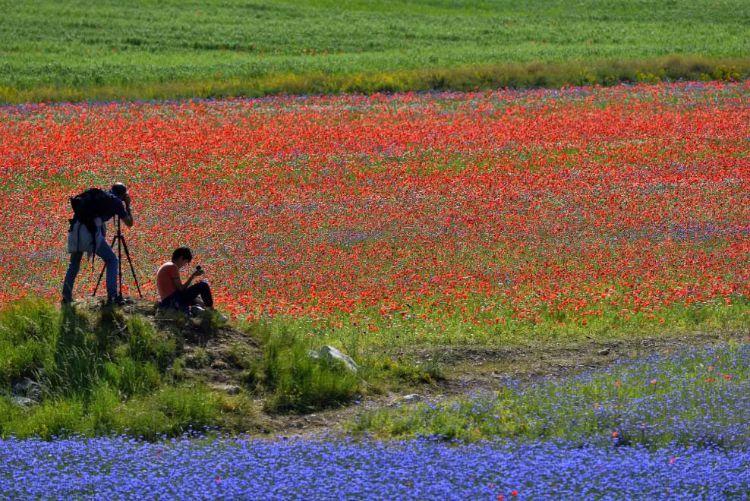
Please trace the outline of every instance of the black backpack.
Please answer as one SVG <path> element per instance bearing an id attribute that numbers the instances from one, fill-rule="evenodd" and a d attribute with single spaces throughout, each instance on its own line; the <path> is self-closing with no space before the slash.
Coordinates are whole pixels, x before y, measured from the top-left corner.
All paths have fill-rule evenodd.
<path id="1" fill-rule="evenodd" d="M 107 205 L 109 197 L 108 193 L 98 188 L 89 188 L 83 192 L 70 198 L 70 203 L 74 213 L 74 219 L 80 222 L 88 228 L 93 237 L 96 233 L 96 227 L 94 221 L 95 217 L 100 217 L 107 209 Z"/>

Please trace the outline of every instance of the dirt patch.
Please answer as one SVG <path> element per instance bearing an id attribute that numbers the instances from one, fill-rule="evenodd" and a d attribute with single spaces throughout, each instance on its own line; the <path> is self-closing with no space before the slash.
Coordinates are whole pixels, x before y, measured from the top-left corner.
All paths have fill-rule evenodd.
<path id="1" fill-rule="evenodd" d="M 420 360 L 435 358 L 446 366 L 447 382 L 465 377 L 472 381 L 487 381 L 494 390 L 498 386 L 491 381 L 510 377 L 523 383 L 544 378 L 564 377 L 594 369 L 610 366 L 616 363 L 644 357 L 653 354 L 668 355 L 692 346 L 708 346 L 731 341 L 748 341 L 749 329 L 744 331 L 718 332 L 700 332 L 687 335 L 661 335 L 657 337 L 643 337 L 605 341 L 589 341 L 573 344 L 503 348 L 468 348 L 439 347 L 427 349 L 416 354 Z"/>

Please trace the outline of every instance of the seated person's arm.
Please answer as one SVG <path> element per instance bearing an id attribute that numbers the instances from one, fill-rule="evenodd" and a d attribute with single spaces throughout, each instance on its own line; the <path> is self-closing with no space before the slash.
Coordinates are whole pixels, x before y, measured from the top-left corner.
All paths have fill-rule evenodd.
<path id="1" fill-rule="evenodd" d="M 189 276 L 187 281 L 183 284 L 180 279 L 179 274 L 173 278 L 173 283 L 176 289 L 182 291 L 189 287 L 196 276 L 202 275 L 204 273 L 196 270 Z"/>

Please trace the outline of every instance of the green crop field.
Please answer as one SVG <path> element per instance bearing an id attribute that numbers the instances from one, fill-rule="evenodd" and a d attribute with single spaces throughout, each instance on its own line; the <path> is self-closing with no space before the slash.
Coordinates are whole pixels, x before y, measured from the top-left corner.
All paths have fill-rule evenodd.
<path id="1" fill-rule="evenodd" d="M 750 72 L 750 11 L 746 0 L 532 1 L 489 0 L 483 1 L 351 1 L 344 3 L 327 0 L 291 2 L 265 0 L 98 2 L 52 1 L 17 2 L 2 0 L 0 23 L 0 102 L 129 98 L 148 98 L 325 92 L 558 85 L 683 78 L 726 79 L 746 77 Z"/>

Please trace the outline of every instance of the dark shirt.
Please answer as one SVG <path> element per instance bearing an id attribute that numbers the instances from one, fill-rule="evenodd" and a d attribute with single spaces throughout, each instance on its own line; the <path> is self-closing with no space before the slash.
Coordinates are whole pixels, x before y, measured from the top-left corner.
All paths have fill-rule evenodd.
<path id="1" fill-rule="evenodd" d="M 121 218 L 127 218 L 129 215 L 126 209 L 124 201 L 123 201 L 111 192 L 105 192 L 108 196 L 106 200 L 102 205 L 102 211 L 99 217 L 105 222 L 117 215 Z"/>

